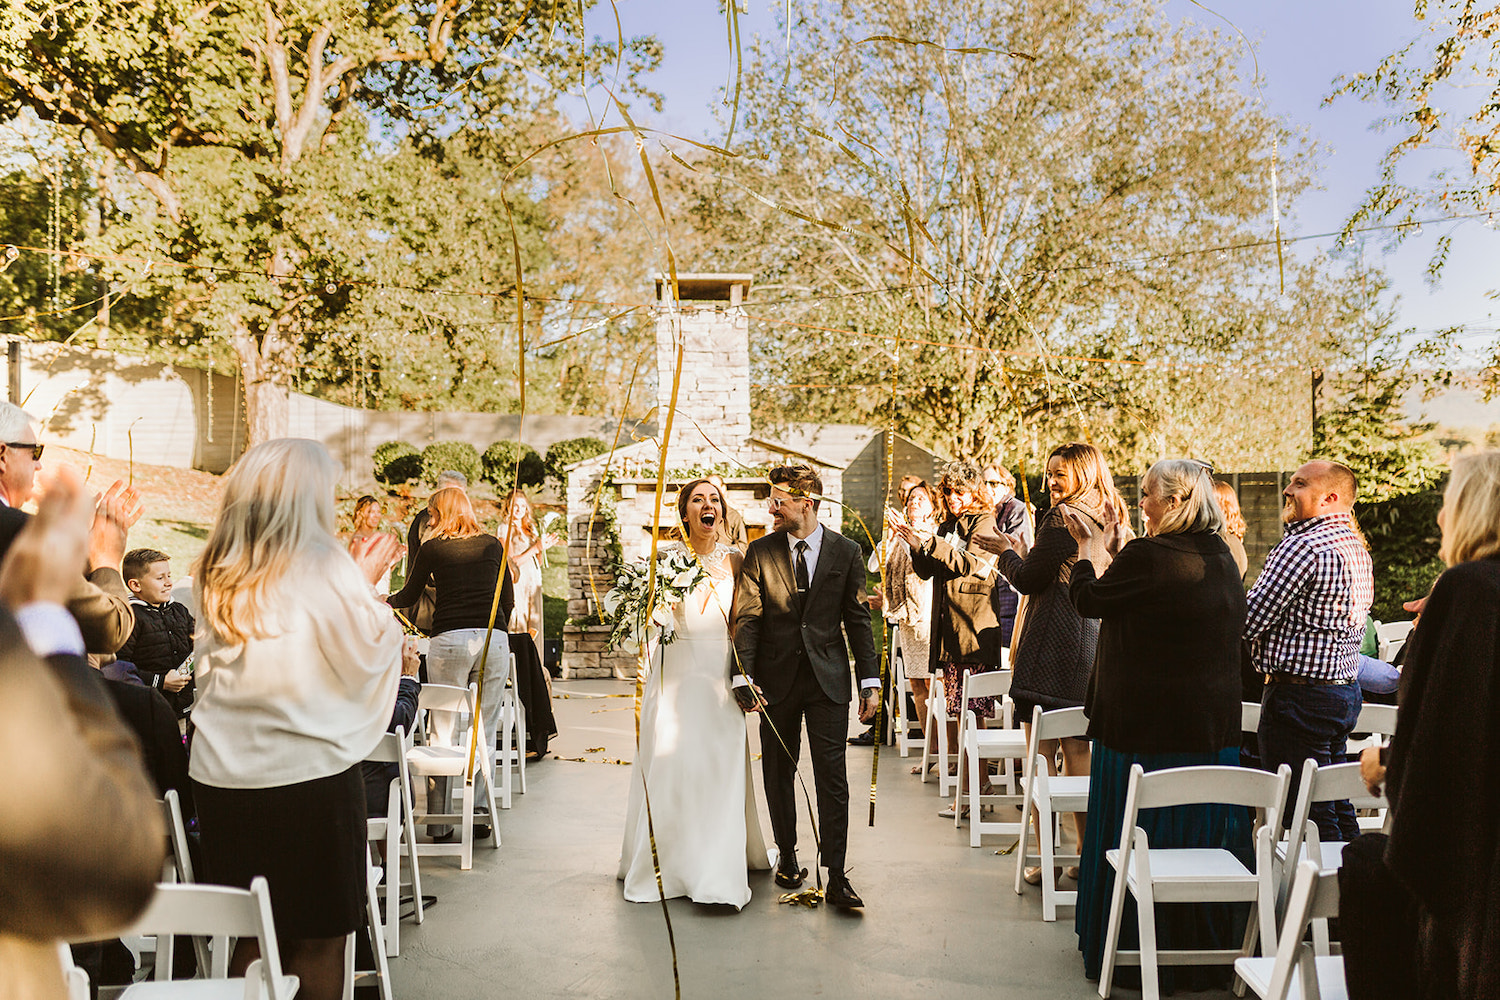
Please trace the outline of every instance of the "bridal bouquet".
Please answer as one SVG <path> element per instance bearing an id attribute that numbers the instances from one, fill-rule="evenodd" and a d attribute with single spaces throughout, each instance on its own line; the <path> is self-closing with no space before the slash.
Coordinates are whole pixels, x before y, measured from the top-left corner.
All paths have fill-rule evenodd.
<path id="1" fill-rule="evenodd" d="M 654 635 L 663 646 L 676 639 L 673 609 L 696 587 L 710 577 L 698 557 L 685 547 L 673 547 L 658 554 L 653 604 L 648 607 L 649 557 L 621 565 L 614 587 L 602 599 L 601 618 L 611 627 L 610 646 L 636 652 Z"/>

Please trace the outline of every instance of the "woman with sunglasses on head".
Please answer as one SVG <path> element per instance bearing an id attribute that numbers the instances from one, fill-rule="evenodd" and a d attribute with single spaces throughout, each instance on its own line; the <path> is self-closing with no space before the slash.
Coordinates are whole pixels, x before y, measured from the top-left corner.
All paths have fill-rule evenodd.
<path id="1" fill-rule="evenodd" d="M 1081 616 L 1069 599 L 1068 588 L 1078 549 L 1064 516 L 1071 511 L 1089 520 L 1117 546 L 1130 536 L 1124 502 L 1115 487 L 1103 454 L 1092 444 L 1075 442 L 1054 449 L 1045 465 L 1050 506 L 1037 524 L 1035 545 L 1028 549 L 1020 535 L 991 533 L 976 538 L 979 547 L 997 555 L 997 571 L 1022 595 L 1011 645 L 1010 663 L 1013 673 L 1011 696 L 1028 737 L 1035 707 L 1047 710 L 1083 706 L 1094 661 L 1099 632 L 1099 620 Z M 1087 775 L 1090 768 L 1089 742 L 1081 737 L 1043 742 L 1038 749 L 1051 768 L 1060 745 L 1066 775 Z M 1026 881 L 1036 886 L 1047 873 L 1035 867 L 1026 871 Z M 1079 842 L 1083 839 L 1085 814 L 1073 815 Z"/>
<path id="2" fill-rule="evenodd" d="M 910 547 L 912 567 L 919 578 L 933 580 L 929 672 L 942 676 L 949 721 L 949 745 L 956 745 L 958 716 L 968 708 L 980 719 L 994 717 L 995 698 L 976 699 L 968 706 L 961 705 L 963 672 L 978 674 L 1000 669 L 1000 630 L 992 597 L 997 578 L 990 559 L 971 545 L 976 536 L 994 533 L 994 513 L 978 465 L 964 459 L 945 464 L 939 476 L 939 492 L 948 513 L 933 536 L 923 538 L 908 523 L 892 524 L 894 532 Z M 952 818 L 951 808 L 939 813 Z"/>

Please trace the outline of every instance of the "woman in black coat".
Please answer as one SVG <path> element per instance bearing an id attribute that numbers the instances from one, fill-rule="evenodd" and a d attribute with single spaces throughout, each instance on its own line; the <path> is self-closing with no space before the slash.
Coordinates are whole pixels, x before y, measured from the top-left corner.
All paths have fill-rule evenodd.
<path id="1" fill-rule="evenodd" d="M 1438 520 L 1442 533 L 1439 555 L 1449 567 L 1437 580 L 1408 643 L 1401 681 L 1396 731 L 1387 751 L 1365 750 L 1361 757 L 1362 775 L 1377 794 L 1383 781 L 1389 804 L 1388 839 L 1369 833 L 1348 845 L 1340 875 L 1340 916 L 1350 998 L 1478 999 L 1500 996 L 1500 704 L 1500 451 L 1492 450 L 1456 459 Z M 1371 899 L 1371 888 L 1379 888 L 1387 898 Z M 1376 908 L 1360 913 L 1361 901 Z"/>
<path id="2" fill-rule="evenodd" d="M 1205 466 L 1192 460 L 1162 460 L 1151 467 L 1143 481 L 1140 505 L 1147 535 L 1127 542 L 1112 558 L 1106 537 L 1086 517 L 1069 510 L 1066 522 L 1079 547 L 1069 586 L 1069 598 L 1081 616 L 1101 620 L 1097 655 L 1085 702 L 1093 746 L 1087 825 L 1082 845 L 1080 885 L 1075 919 L 1088 977 L 1098 979 L 1114 878 L 1104 852 L 1119 845 L 1130 770 L 1135 763 L 1150 771 L 1168 767 L 1237 763 L 1241 715 L 1238 651 L 1247 606 L 1236 562 L 1221 535 L 1224 520 Z M 1155 848 L 1219 847 L 1248 850 L 1250 836 L 1241 810 L 1205 805 L 1147 811 L 1138 820 Z M 1216 942 L 1232 933 L 1232 911 L 1206 905 L 1158 909 L 1158 944 L 1164 948 L 1224 947 Z M 1133 931 L 1137 923 L 1127 914 L 1121 933 Z"/>
<path id="3" fill-rule="evenodd" d="M 939 492 L 949 513 L 934 536 L 923 539 L 904 522 L 891 524 L 894 532 L 910 547 L 913 571 L 921 578 L 934 580 L 929 661 L 933 677 L 942 676 L 948 716 L 949 746 L 957 742 L 957 718 L 966 708 L 960 704 L 963 672 L 982 673 L 1000 669 L 1000 626 L 994 610 L 993 593 L 996 581 L 992 560 L 970 545 L 977 534 L 993 535 L 995 522 L 979 467 L 963 459 L 946 465 L 939 474 Z M 968 705 L 981 718 L 992 718 L 995 710 L 995 698 L 981 698 Z"/>

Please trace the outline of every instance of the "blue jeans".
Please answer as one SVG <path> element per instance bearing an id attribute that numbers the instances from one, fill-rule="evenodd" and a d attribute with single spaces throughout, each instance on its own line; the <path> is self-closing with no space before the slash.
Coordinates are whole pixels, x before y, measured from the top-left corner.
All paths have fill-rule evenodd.
<path id="1" fill-rule="evenodd" d="M 1362 691 L 1378 695 L 1392 694 L 1398 690 L 1401 674 L 1398 668 L 1378 659 L 1360 654 L 1359 658 L 1358 683 Z"/>
<path id="2" fill-rule="evenodd" d="M 1283 762 L 1291 767 L 1292 781 L 1282 820 L 1286 824 L 1296 800 L 1302 769 L 1307 758 L 1316 760 L 1320 767 L 1345 762 L 1348 737 L 1358 719 L 1363 698 L 1358 684 L 1330 685 L 1298 685 L 1273 682 L 1264 688 L 1258 738 L 1262 768 L 1275 772 Z M 1346 801 L 1313 803 L 1309 817 L 1317 824 L 1322 842 L 1348 842 L 1360 834 L 1353 806 Z"/>

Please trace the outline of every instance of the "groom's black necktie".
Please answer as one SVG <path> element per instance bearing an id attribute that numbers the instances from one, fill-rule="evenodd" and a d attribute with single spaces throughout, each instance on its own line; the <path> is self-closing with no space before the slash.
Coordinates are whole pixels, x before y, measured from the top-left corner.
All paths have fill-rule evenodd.
<path id="1" fill-rule="evenodd" d="M 810 582 L 806 558 L 806 553 L 808 549 L 808 543 L 804 540 L 798 540 L 794 547 L 796 551 L 795 566 L 795 582 L 799 594 L 805 594 L 810 586 Z"/>

